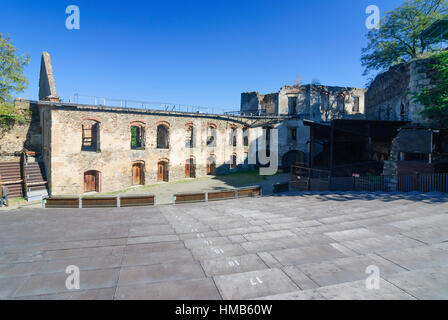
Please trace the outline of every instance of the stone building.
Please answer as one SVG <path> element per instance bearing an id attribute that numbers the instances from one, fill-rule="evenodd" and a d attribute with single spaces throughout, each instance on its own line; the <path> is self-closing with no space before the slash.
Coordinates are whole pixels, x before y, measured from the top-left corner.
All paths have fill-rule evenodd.
<path id="1" fill-rule="evenodd" d="M 278 130 L 279 140 L 278 146 L 280 163 L 283 168 L 288 168 L 291 164 L 308 162 L 310 134 L 310 128 L 303 123 L 303 119 L 319 122 L 328 122 L 334 119 L 364 119 L 365 89 L 316 85 L 311 84 L 307 85 L 285 86 L 275 93 L 263 94 L 256 92 L 241 93 L 241 113 L 245 115 L 276 116 L 283 118 L 270 127 Z"/>
<path id="2" fill-rule="evenodd" d="M 12 152 L 18 156 L 22 151 L 36 151 L 36 160 L 44 169 L 49 191 L 53 195 L 69 195 L 93 192 L 110 192 L 138 186 L 245 170 L 264 164 L 255 153 L 259 149 L 269 157 L 271 150 L 278 149 L 278 166 L 284 169 L 295 163 L 307 161 L 309 149 L 309 127 L 304 126 L 303 120 L 308 119 L 322 122 L 344 118 L 362 118 L 364 110 L 364 89 L 315 85 L 297 86 L 286 86 L 276 93 L 262 95 L 255 92 L 242 94 L 240 110 L 233 114 L 213 114 L 197 112 L 181 112 L 148 108 L 76 103 L 72 102 L 61 102 L 57 92 L 50 56 L 44 52 L 42 56 L 39 87 L 39 101 L 16 100 L 17 105 L 33 111 L 26 129 L 16 126 L 3 133 L 0 157 Z"/>
<path id="3" fill-rule="evenodd" d="M 217 115 L 193 114 L 107 107 L 40 102 L 43 133 L 43 152 L 52 194 L 77 194 L 90 191 L 105 192 L 120 190 L 136 185 L 147 185 L 165 181 L 173 181 L 235 171 L 250 168 L 247 161 L 249 145 L 256 137 L 249 136 L 246 140 L 243 136 L 244 124 L 237 120 L 226 119 Z"/>

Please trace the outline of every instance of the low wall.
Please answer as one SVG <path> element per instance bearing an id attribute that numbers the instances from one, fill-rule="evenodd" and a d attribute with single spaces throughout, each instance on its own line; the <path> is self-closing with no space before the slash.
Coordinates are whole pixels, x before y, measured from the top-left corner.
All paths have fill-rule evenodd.
<path id="1" fill-rule="evenodd" d="M 254 197 L 262 195 L 262 190 L 261 186 L 253 186 L 255 187 L 250 187 L 212 191 L 199 193 L 185 194 L 178 194 L 174 195 L 174 203 L 177 204 L 195 202 L 202 202 L 224 200 L 231 199 L 235 199 L 247 197 Z"/>
<path id="2" fill-rule="evenodd" d="M 126 207 L 149 206 L 153 206 L 155 203 L 155 195 L 131 195 L 127 196 L 103 196 L 81 197 L 55 197 L 45 198 L 42 205 L 46 208 L 95 208 L 118 207 Z"/>

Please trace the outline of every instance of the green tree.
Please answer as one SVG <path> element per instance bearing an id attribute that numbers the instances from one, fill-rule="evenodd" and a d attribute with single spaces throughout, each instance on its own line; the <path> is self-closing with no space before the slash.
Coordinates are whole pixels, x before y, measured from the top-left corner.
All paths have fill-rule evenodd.
<path id="1" fill-rule="evenodd" d="M 11 102 L 14 93 L 18 93 L 23 92 L 29 83 L 23 74 L 24 67 L 29 64 L 30 58 L 26 55 L 19 55 L 16 47 L 12 45 L 12 42 L 9 36 L 4 37 L 0 32 L 0 124 L 9 124 L 15 120 L 19 120 L 21 119 L 14 114 L 14 106 Z"/>
<path id="2" fill-rule="evenodd" d="M 448 128 L 448 51 L 444 51 L 433 56 L 435 62 L 432 66 L 435 73 L 433 80 L 435 84 L 429 87 L 422 89 L 422 91 L 418 93 L 412 93 L 415 100 L 421 103 L 425 107 L 422 113 L 423 115 L 437 123 L 442 128 Z"/>
<path id="3" fill-rule="evenodd" d="M 435 52 L 437 49 L 422 36 L 422 32 L 437 20 L 448 17 L 448 0 L 407 0 L 399 7 L 386 13 L 384 17 L 381 19 L 379 29 L 371 29 L 367 35 L 368 41 L 367 47 L 362 49 L 361 64 L 365 68 L 364 75 L 367 75 L 373 71 L 385 71 L 391 66 L 400 63 L 409 61 L 422 55 L 428 52 Z"/>

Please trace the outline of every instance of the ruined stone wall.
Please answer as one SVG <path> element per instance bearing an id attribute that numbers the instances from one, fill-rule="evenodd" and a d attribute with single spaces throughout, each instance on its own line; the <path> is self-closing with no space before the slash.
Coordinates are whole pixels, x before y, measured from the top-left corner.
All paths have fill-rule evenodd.
<path id="1" fill-rule="evenodd" d="M 317 85 L 305 85 L 303 86 L 285 86 L 281 88 L 279 92 L 264 95 L 256 92 L 246 93 L 242 93 L 241 98 L 241 111 L 246 112 L 250 110 L 257 110 L 257 106 L 261 105 L 261 109 L 268 115 L 300 115 L 305 118 L 317 121 L 331 121 L 332 119 L 349 118 L 362 119 L 364 114 L 365 94 L 365 89 L 350 88 L 344 87 L 336 87 Z M 295 111 L 290 114 L 290 107 L 291 99 L 295 99 Z M 356 109 L 355 104 L 358 106 Z"/>
<path id="2" fill-rule="evenodd" d="M 14 103 L 15 105 L 15 114 L 20 116 L 25 120 L 22 122 L 16 121 L 11 123 L 5 127 L 0 127 L 0 162 L 16 161 L 20 161 L 20 154 L 23 150 L 40 152 L 41 148 L 41 131 L 38 108 L 36 103 L 33 103 L 25 99 L 16 99 Z"/>
<path id="3" fill-rule="evenodd" d="M 366 115 L 368 119 L 375 120 L 404 120 L 413 122 L 414 124 L 429 125 L 429 121 L 420 114 L 424 107 L 420 104 L 414 101 L 410 93 L 413 92 L 418 92 L 423 88 L 432 84 L 433 72 L 430 65 L 435 62 L 431 59 L 421 59 L 406 63 L 400 64 L 392 67 L 387 71 L 377 76 L 370 86 L 366 94 Z"/>
<path id="4" fill-rule="evenodd" d="M 259 107 L 259 97 L 257 92 L 247 92 L 241 94 L 241 112 L 246 113 L 255 113 L 258 111 Z"/>
<path id="5" fill-rule="evenodd" d="M 145 174 L 145 185 L 157 183 L 157 163 L 162 159 L 169 160 L 169 181 L 176 181 L 185 179 L 185 161 L 194 155 L 196 163 L 196 178 L 206 176 L 206 162 L 209 155 L 214 154 L 218 173 L 230 172 L 229 164 L 231 156 L 235 151 L 237 157 L 238 167 L 232 171 L 246 169 L 245 161 L 247 149 L 243 145 L 242 130 L 243 124 L 209 117 L 201 117 L 193 115 L 183 115 L 175 116 L 167 114 L 109 110 L 100 111 L 96 108 L 51 108 L 51 138 L 50 147 L 51 157 L 47 165 L 51 170 L 50 190 L 53 195 L 83 194 L 83 175 L 86 170 L 98 170 L 101 174 L 101 192 L 107 192 L 121 190 L 132 186 L 132 164 L 136 161 L 144 162 Z M 100 152 L 81 151 L 82 141 L 82 122 L 86 119 L 92 119 L 100 122 Z M 132 150 L 130 146 L 131 135 L 130 126 L 132 121 L 140 121 L 144 123 L 146 141 L 144 150 Z M 168 123 L 170 129 L 169 140 L 169 149 L 157 149 L 157 124 L 161 121 Z M 187 123 L 193 123 L 196 133 L 195 137 L 196 147 L 191 149 L 185 147 L 186 127 Z M 216 147 L 207 147 L 206 143 L 207 135 L 207 126 L 211 123 L 217 126 L 217 138 Z M 230 126 L 237 126 L 237 146 L 235 149 L 230 143 Z M 248 143 L 252 143 L 257 137 L 252 135 Z"/>

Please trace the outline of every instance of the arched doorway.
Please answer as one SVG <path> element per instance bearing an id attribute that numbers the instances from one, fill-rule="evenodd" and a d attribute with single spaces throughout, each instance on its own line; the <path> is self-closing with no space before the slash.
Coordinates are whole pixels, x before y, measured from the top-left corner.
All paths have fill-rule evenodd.
<path id="1" fill-rule="evenodd" d="M 90 192 L 100 192 L 100 175 L 99 171 L 93 170 L 89 170 L 84 173 L 84 191 L 85 193 Z"/>
<path id="2" fill-rule="evenodd" d="M 214 156 L 210 156 L 207 160 L 207 175 L 216 175 L 216 160 Z"/>
<path id="3" fill-rule="evenodd" d="M 196 168 L 195 162 L 193 157 L 190 158 L 186 160 L 185 169 L 185 174 L 186 178 L 195 178 L 196 176 L 195 172 Z"/>
<path id="4" fill-rule="evenodd" d="M 158 162 L 158 168 L 157 181 L 162 182 L 168 182 L 169 178 L 168 166 L 168 162 L 163 160 Z"/>
<path id="5" fill-rule="evenodd" d="M 282 161 L 282 167 L 285 172 L 289 172 L 291 168 L 291 166 L 296 165 L 304 164 L 306 160 L 306 156 L 304 152 L 297 150 L 293 150 L 288 152 L 283 156 Z"/>
<path id="6" fill-rule="evenodd" d="M 135 185 L 144 185 L 144 164 L 141 162 L 137 162 L 132 165 L 132 184 Z"/>

